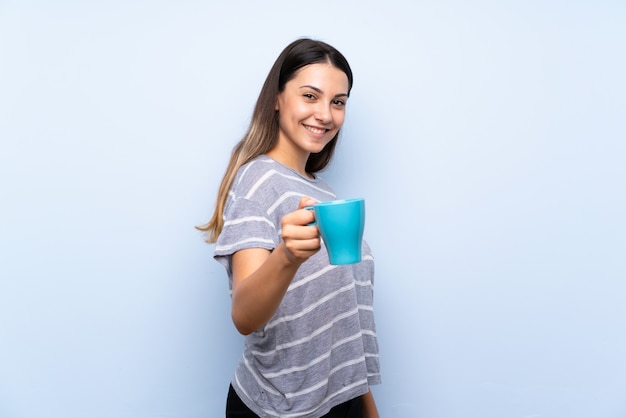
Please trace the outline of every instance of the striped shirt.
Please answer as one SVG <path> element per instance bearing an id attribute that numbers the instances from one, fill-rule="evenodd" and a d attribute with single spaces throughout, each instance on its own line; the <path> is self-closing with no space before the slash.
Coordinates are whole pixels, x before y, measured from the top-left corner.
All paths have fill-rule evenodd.
<path id="1" fill-rule="evenodd" d="M 374 319 L 373 302 L 374 261 L 369 248 L 364 241 L 362 262 L 356 264 L 337 266 L 330 265 L 325 247 L 301 265 L 274 316 L 261 328 L 245 337 L 244 353 L 236 369 L 232 382 L 234 389 L 247 406 L 261 417 L 283 417 L 314 418 L 322 416 L 334 406 L 366 393 L 370 385 L 380 383 L 378 348 Z M 337 198 L 331 188 L 319 177 L 310 179 L 264 155 L 241 167 L 231 189 L 224 213 L 224 228 L 216 243 L 214 256 L 226 269 L 232 291 L 231 255 L 237 251 L 249 248 L 261 248 L 273 250 L 281 240 L 281 217 L 297 209 L 301 196 L 309 196 L 319 201 L 331 200 Z"/>

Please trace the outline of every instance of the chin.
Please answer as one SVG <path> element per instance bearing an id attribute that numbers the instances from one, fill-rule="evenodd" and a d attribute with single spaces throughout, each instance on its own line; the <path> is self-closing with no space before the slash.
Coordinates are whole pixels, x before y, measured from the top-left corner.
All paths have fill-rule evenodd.
<path id="1" fill-rule="evenodd" d="M 318 154 L 322 152 L 326 146 L 325 144 L 324 146 L 320 147 L 311 147 L 311 149 L 309 151 L 310 154 Z"/>
<path id="2" fill-rule="evenodd" d="M 332 140 L 332 138 L 322 143 L 318 143 L 312 144 L 309 148 L 309 152 L 312 153 L 316 154 L 322 152 L 328 145 Z"/>

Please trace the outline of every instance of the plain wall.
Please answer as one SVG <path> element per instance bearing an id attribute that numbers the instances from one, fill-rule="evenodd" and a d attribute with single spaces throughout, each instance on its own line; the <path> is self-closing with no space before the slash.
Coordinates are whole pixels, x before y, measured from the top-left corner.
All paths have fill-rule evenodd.
<path id="1" fill-rule="evenodd" d="M 295 38 L 309 36 L 331 42 L 347 56 L 356 76 L 342 138 L 333 165 L 323 175 L 342 197 L 364 196 L 367 201 L 366 236 L 376 255 L 376 305 L 383 383 L 373 389 L 383 418 L 622 418 L 626 416 L 626 54 L 626 3 L 615 1 L 316 1 L 69 1 L 0 1 L 0 418 L 222 417 L 227 387 L 243 344 L 232 325 L 226 275 L 194 226 L 207 221 L 231 147 L 244 133 L 261 84 L 280 50 Z"/>

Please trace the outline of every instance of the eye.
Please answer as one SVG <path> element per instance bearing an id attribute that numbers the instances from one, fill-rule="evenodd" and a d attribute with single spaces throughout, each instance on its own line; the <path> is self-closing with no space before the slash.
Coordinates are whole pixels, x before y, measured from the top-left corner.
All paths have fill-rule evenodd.
<path id="1" fill-rule="evenodd" d="M 314 94 L 309 93 L 305 93 L 304 95 L 303 93 L 303 97 L 304 97 L 310 100 L 314 100 L 316 98 Z"/>
<path id="2" fill-rule="evenodd" d="M 337 106 L 340 107 L 344 107 L 346 105 L 346 101 L 341 99 L 334 99 L 332 103 Z"/>

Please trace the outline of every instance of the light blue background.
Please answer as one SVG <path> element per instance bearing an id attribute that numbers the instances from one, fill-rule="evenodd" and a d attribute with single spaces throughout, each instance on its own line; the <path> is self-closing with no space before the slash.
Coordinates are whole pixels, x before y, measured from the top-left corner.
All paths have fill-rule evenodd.
<path id="1" fill-rule="evenodd" d="M 207 221 L 231 147 L 243 135 L 264 76 L 282 47 L 299 36 L 312 36 L 332 43 L 348 56 L 356 77 L 343 136 L 333 166 L 324 174 L 342 197 L 364 196 L 367 202 L 366 236 L 377 257 L 376 304 L 384 384 L 373 389 L 383 418 L 626 418 L 626 54 L 626 4 L 621 1 L 313 1 L 35 1 L 0 0 L 0 418 L 221 417 L 229 378 L 241 351 L 241 339 L 231 324 L 226 276 L 193 226 Z"/>

